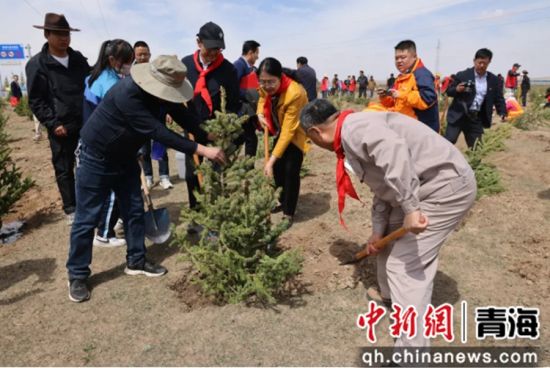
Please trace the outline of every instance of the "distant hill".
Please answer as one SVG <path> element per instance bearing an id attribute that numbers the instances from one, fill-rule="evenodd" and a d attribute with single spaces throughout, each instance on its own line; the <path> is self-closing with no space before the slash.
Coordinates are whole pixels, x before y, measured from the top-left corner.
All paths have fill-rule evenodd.
<path id="1" fill-rule="evenodd" d="M 531 78 L 531 83 L 535 85 L 550 85 L 550 76 L 546 76 L 548 77 L 537 77 Z"/>

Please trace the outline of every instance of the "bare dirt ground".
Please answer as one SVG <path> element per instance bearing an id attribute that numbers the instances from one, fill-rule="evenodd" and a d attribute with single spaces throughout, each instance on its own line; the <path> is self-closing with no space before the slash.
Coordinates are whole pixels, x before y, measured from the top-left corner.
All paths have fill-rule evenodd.
<path id="1" fill-rule="evenodd" d="M 195 305 L 191 309 L 178 291 L 178 285 L 188 271 L 188 265 L 178 261 L 178 249 L 164 245 L 149 245 L 150 258 L 166 265 L 170 272 L 163 278 L 151 279 L 123 275 L 125 249 L 95 249 L 91 282 L 94 294 L 89 302 L 78 304 L 68 301 L 65 264 L 68 248 L 69 227 L 65 223 L 51 165 L 48 141 L 32 142 L 32 123 L 9 112 L 8 131 L 12 138 L 13 156 L 24 172 L 36 180 L 37 186 L 27 193 L 5 220 L 21 218 L 27 221 L 24 236 L 13 244 L 0 247 L 0 365 L 142 365 L 355 365 L 358 359 L 357 348 L 368 345 L 364 332 L 355 326 L 357 314 L 366 310 L 365 289 L 376 281 L 373 259 L 356 266 L 339 266 L 339 259 L 345 251 L 358 249 L 370 234 L 370 194 L 367 187 L 356 182 L 356 187 L 365 205 L 348 199 L 345 214 L 349 233 L 338 225 L 334 179 L 335 160 L 332 154 L 313 148 L 308 157 L 309 175 L 304 178 L 295 223 L 281 238 L 283 246 L 302 248 L 305 259 L 304 271 L 300 278 L 308 291 L 273 308 L 265 309 L 243 305 Z M 550 366 L 550 286 L 550 130 L 524 132 L 515 129 L 505 151 L 494 154 L 489 159 L 499 167 L 507 191 L 478 201 L 461 228 L 454 233 L 442 250 L 434 290 L 433 304 L 450 303 L 458 308 L 463 300 L 469 303 L 469 333 L 467 346 L 541 346 L 539 365 Z M 476 341 L 473 309 L 482 306 L 515 306 L 540 307 L 541 335 L 540 340 Z M 171 171 L 175 188 L 169 191 L 153 190 L 155 204 L 168 207 L 174 222 L 187 201 L 185 183 L 176 178 L 175 159 L 171 152 Z M 391 346 L 388 316 L 377 327 L 378 346 Z M 435 339 L 434 346 L 447 346 L 443 339 Z M 454 321 L 456 331 L 460 331 L 458 313 Z M 458 333 L 452 346 L 461 346 Z"/>

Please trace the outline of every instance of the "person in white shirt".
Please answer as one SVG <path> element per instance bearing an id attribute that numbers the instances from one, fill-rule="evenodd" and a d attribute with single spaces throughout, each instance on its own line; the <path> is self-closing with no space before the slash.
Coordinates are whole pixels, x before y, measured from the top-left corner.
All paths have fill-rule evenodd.
<path id="1" fill-rule="evenodd" d="M 498 78 L 487 69 L 492 59 L 492 52 L 484 47 L 476 52 L 474 59 L 474 66 L 458 73 L 452 77 L 453 81 L 447 90 L 447 95 L 454 98 L 447 113 L 447 125 L 445 136 L 450 142 L 455 143 L 462 131 L 465 136 L 466 142 L 469 148 L 474 148 L 476 141 L 481 139 L 485 128 L 490 128 L 492 119 L 493 106 L 495 106 L 499 115 L 506 117 L 505 103 Z"/>

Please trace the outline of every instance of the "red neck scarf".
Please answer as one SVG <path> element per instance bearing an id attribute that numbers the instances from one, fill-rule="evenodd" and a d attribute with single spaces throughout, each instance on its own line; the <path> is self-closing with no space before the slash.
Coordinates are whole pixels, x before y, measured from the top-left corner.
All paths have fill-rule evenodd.
<path id="1" fill-rule="evenodd" d="M 342 215 L 345 205 L 345 198 L 346 194 L 355 199 L 360 200 L 354 188 L 350 178 L 345 169 L 344 162 L 345 156 L 341 141 L 341 131 L 345 118 L 350 114 L 354 112 L 353 110 L 346 110 L 341 112 L 338 118 L 334 137 L 333 148 L 337 156 L 336 175 L 336 180 L 338 196 L 338 207 L 340 224 L 347 229 L 344 222 Z"/>
<path id="2" fill-rule="evenodd" d="M 274 125 L 272 118 L 272 105 L 271 96 L 268 95 L 265 100 L 263 112 L 267 123 L 270 135 L 276 135 L 276 128 Z M 280 86 L 278 90 L 276 91 L 275 95 L 279 95 L 286 91 L 293 80 L 283 73 L 282 76 Z"/>
<path id="3" fill-rule="evenodd" d="M 218 68 L 224 60 L 223 54 L 220 53 L 215 60 L 211 63 L 207 69 L 204 69 L 201 65 L 199 61 L 199 50 L 197 50 L 193 56 L 194 63 L 197 70 L 200 73 L 194 89 L 194 97 L 200 94 L 203 99 L 208 107 L 211 115 L 213 109 L 211 97 L 206 85 L 206 76 L 211 72 Z"/>

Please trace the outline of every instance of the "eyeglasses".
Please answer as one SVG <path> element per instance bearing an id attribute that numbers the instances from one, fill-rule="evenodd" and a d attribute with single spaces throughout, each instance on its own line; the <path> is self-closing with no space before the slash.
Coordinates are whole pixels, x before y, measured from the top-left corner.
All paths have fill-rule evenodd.
<path id="1" fill-rule="evenodd" d="M 272 87 L 276 85 L 278 81 L 277 79 L 271 79 L 269 80 L 259 80 L 259 84 L 262 86 L 267 87 Z"/>

